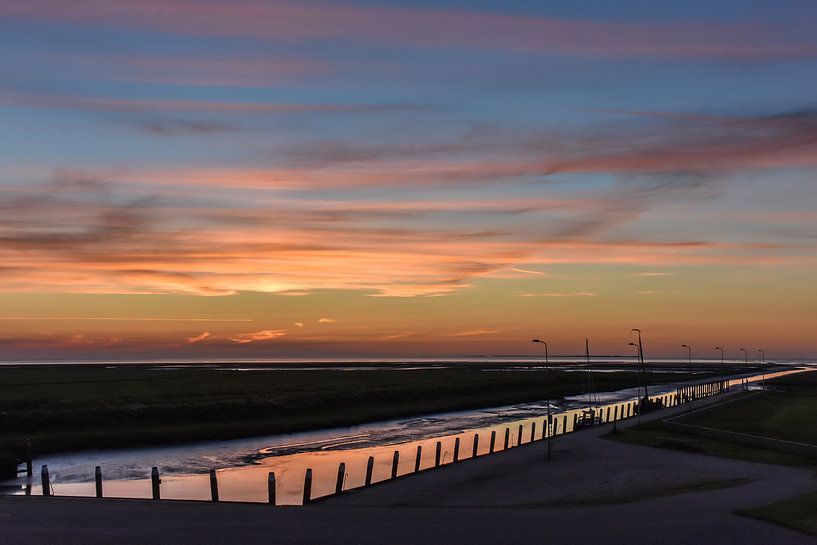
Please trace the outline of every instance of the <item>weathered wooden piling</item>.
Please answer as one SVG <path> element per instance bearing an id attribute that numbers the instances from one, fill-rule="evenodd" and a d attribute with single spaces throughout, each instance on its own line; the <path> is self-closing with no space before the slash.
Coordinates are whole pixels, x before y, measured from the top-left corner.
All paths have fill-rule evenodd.
<path id="1" fill-rule="evenodd" d="M 215 469 L 211 469 L 209 474 L 211 495 L 211 502 L 219 502 L 219 492 L 218 487 L 217 474 Z"/>
<path id="2" fill-rule="evenodd" d="M 522 445 L 523 435 L 523 426 L 521 423 L 518 427 L 517 442 L 517 446 L 521 446 Z"/>
<path id="3" fill-rule="evenodd" d="M 392 466 L 391 471 L 391 479 L 393 479 L 397 478 L 398 473 L 399 455 L 399 451 L 395 450 L 393 454 Z"/>
<path id="4" fill-rule="evenodd" d="M 535 421 L 531 421 L 531 428 L 530 441 L 531 443 L 535 441 L 536 426 Z"/>
<path id="5" fill-rule="evenodd" d="M 554 436 L 558 434 L 558 425 L 559 421 L 557 417 L 556 419 L 553 419 L 552 434 L 549 434 L 549 438 L 551 435 Z"/>
<path id="6" fill-rule="evenodd" d="M 442 449 L 442 445 L 440 441 L 436 441 L 435 454 L 435 468 L 438 468 L 441 464 Z"/>
<path id="7" fill-rule="evenodd" d="M 365 479 L 364 484 L 367 487 L 371 485 L 372 481 L 374 462 L 374 457 L 369 455 L 367 463 Z"/>
<path id="8" fill-rule="evenodd" d="M 338 468 L 338 472 L 336 481 L 335 494 L 337 495 L 343 493 L 343 488 L 346 470 L 345 472 L 346 466 L 345 462 L 341 462 Z"/>
<path id="9" fill-rule="evenodd" d="M 160 499 L 160 486 L 161 480 L 159 474 L 158 468 L 154 466 L 151 470 L 152 497 L 155 501 Z"/>
<path id="10" fill-rule="evenodd" d="M 479 434 L 475 432 L 474 436 L 472 450 L 472 457 L 475 458 L 478 456 L 479 438 Z"/>
<path id="11" fill-rule="evenodd" d="M 490 438 L 489 449 L 489 454 L 495 453 L 494 452 L 495 448 L 496 436 L 496 431 L 492 430 Z"/>
<path id="12" fill-rule="evenodd" d="M 311 500 L 312 478 L 312 469 L 307 467 L 305 474 L 302 504 L 305 505 L 309 504 Z"/>
<path id="13" fill-rule="evenodd" d="M 458 436 L 455 440 L 453 455 L 453 462 L 455 463 L 459 461 L 460 439 Z"/>
<path id="14" fill-rule="evenodd" d="M 577 428 L 578 418 L 578 414 L 576 413 L 573 414 L 572 425 L 572 431 L 575 431 Z"/>
<path id="15" fill-rule="evenodd" d="M 614 418 L 614 422 L 618 420 L 619 418 L 619 407 L 617 404 L 614 409 L 614 413 L 613 418 Z"/>
<path id="16" fill-rule="evenodd" d="M 415 468 L 414 471 L 416 473 L 420 471 L 421 462 L 422 456 L 422 446 L 418 444 L 416 452 Z"/>
<path id="17" fill-rule="evenodd" d="M 605 422 L 609 422 L 610 421 L 611 411 L 611 407 L 607 406 L 606 411 Z"/>
<path id="18" fill-rule="evenodd" d="M 43 465 L 41 469 L 41 480 L 42 490 L 43 496 L 51 496 L 51 491 L 49 473 L 47 465 Z"/>
<path id="19" fill-rule="evenodd" d="M 505 427 L 504 441 L 504 445 L 503 449 L 506 450 L 509 448 L 510 431 L 509 427 Z"/>
<path id="20" fill-rule="evenodd" d="M 275 506 L 276 504 L 276 478 L 274 472 L 269 472 L 268 475 L 267 487 L 268 489 L 268 504 Z"/>
<path id="21" fill-rule="evenodd" d="M 33 459 L 32 452 L 31 443 L 30 439 L 26 439 L 25 445 L 26 447 L 26 473 L 29 478 L 33 475 Z"/>
<path id="22" fill-rule="evenodd" d="M 96 498 L 103 498 L 103 493 L 102 474 L 100 466 L 95 466 L 95 494 Z"/>

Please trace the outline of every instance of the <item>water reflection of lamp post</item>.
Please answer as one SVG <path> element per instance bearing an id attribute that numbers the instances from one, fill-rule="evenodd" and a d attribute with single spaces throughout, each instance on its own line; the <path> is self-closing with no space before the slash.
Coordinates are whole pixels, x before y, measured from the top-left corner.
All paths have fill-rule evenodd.
<path id="1" fill-rule="evenodd" d="M 745 365 L 748 365 L 748 353 L 746 349 L 744 348 L 740 348 L 739 350 L 744 352 L 745 360 Z"/>
<path id="2" fill-rule="evenodd" d="M 549 370 L 548 349 L 548 343 L 539 339 L 533 339 L 532 342 L 535 343 L 539 343 L 544 345 L 546 370 Z"/>
<path id="3" fill-rule="evenodd" d="M 691 348 L 690 346 L 686 344 L 682 344 L 681 347 L 687 348 L 688 352 L 688 371 L 691 376 L 692 372 L 692 363 L 691 352 Z"/>
<path id="4" fill-rule="evenodd" d="M 721 356 L 721 363 L 723 367 L 724 361 L 724 352 L 723 348 L 719 347 L 715 347 L 715 350 L 720 350 Z"/>

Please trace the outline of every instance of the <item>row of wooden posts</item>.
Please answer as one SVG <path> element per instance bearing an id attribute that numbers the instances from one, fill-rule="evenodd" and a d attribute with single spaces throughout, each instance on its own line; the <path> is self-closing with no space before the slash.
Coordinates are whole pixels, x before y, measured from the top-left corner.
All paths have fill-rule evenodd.
<path id="1" fill-rule="evenodd" d="M 675 392 L 657 396 L 664 408 L 675 406 L 698 399 L 723 393 L 728 389 L 729 381 L 713 382 L 680 387 Z M 639 401 L 631 401 L 624 404 L 618 404 L 606 407 L 606 412 L 599 408 L 596 415 L 596 409 L 592 409 L 594 422 L 597 417 L 599 423 L 614 422 L 638 415 Z M 542 435 L 536 440 L 536 422 L 531 422 L 530 438 L 529 443 L 568 433 L 568 414 L 563 414 L 561 419 L 558 415 L 552 415 L 542 421 Z M 401 452 L 395 449 L 392 459 L 390 480 L 421 472 L 422 445 L 417 445 L 414 469 L 412 473 L 398 475 L 398 466 Z M 312 496 L 312 469 L 308 468 L 305 473 L 302 502 L 304 506 L 314 500 Z M 339 495 L 345 492 L 346 462 L 340 462 L 338 469 L 334 494 Z M 161 498 L 160 488 L 161 480 L 158 468 L 152 466 L 151 473 L 152 499 L 157 500 Z M 215 469 L 211 469 L 209 473 L 211 501 L 220 502 L 217 473 Z M 53 496 L 47 464 L 43 465 L 41 471 L 42 490 L 44 496 Z M 276 505 L 276 478 L 274 472 L 269 472 L 267 482 L 269 504 Z M 103 498 L 103 481 L 101 467 L 95 466 L 95 497 Z M 364 488 L 372 485 L 375 458 L 370 455 L 367 462 Z M 435 447 L 434 470 L 444 464 L 442 441 L 437 441 Z M 461 438 L 456 436 L 451 464 L 463 461 L 460 456 Z M 477 459 L 480 437 L 479 432 L 473 435 L 472 454 L 468 459 Z M 491 430 L 488 454 L 495 453 L 497 434 L 496 430 Z M 510 431 L 510 426 L 504 429 L 504 451 L 512 447 Z M 523 445 L 523 424 L 518 424 L 517 446 Z M 575 431 L 579 420 L 578 412 L 574 412 L 571 431 Z"/>

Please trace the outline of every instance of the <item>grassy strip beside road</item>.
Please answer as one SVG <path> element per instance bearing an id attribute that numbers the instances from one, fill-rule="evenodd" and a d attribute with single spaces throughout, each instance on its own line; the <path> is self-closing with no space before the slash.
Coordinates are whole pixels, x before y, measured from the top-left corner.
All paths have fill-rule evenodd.
<path id="1" fill-rule="evenodd" d="M 769 521 L 786 526 L 792 527 L 811 535 L 817 535 L 817 491 L 761 507 L 739 511 L 738 514 Z"/>
<path id="2" fill-rule="evenodd" d="M 774 389 L 758 395 L 747 396 L 744 400 L 726 404 L 716 409 L 691 416 L 685 423 L 699 426 L 784 440 L 817 445 L 817 413 L 814 409 L 817 403 L 817 371 L 783 377 L 769 383 Z M 659 420 L 636 428 L 631 428 L 609 436 L 629 443 L 694 452 L 765 463 L 817 468 L 817 460 L 793 454 L 695 435 L 693 430 L 688 433 L 664 429 Z M 795 528 L 817 536 L 817 491 L 794 498 L 738 513 Z"/>
<path id="3" fill-rule="evenodd" d="M 384 419 L 555 398 L 587 391 L 586 373 L 517 369 L 508 371 L 482 364 L 406 371 L 393 366 L 385 370 L 358 369 L 350 370 L 289 368 L 248 372 L 235 369 L 137 365 L 101 366 L 40 366 L 0 368 L 0 450 L 9 452 L 21 438 L 30 438 L 35 453 L 91 448 L 106 448 L 240 437 L 343 426 Z M 594 378 L 596 391 L 609 391 L 638 385 L 637 373 L 597 373 Z M 650 382 L 678 381 L 678 374 L 652 373 Z"/>

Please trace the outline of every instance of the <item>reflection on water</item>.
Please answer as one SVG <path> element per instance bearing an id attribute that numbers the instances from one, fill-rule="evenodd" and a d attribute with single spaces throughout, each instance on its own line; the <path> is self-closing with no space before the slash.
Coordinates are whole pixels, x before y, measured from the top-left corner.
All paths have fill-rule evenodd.
<path id="1" fill-rule="evenodd" d="M 95 495 L 94 466 L 101 465 L 104 478 L 105 497 L 146 498 L 151 497 L 150 467 L 158 466 L 162 475 L 161 494 L 164 499 L 210 500 L 208 470 L 218 468 L 219 493 L 221 501 L 267 502 L 267 474 L 274 471 L 277 483 L 277 504 L 301 504 L 305 470 L 310 467 L 313 473 L 312 498 L 334 493 L 339 463 L 345 462 L 344 490 L 364 485 L 368 457 L 374 457 L 373 482 L 390 479 L 394 452 L 399 452 L 397 474 L 414 473 L 420 446 L 420 470 L 432 469 L 436 462 L 436 444 L 440 442 L 440 465 L 453 463 L 455 442 L 460 439 L 459 460 L 473 457 L 474 435 L 478 436 L 478 455 L 489 454 L 492 432 L 496 433 L 494 451 L 504 450 L 507 432 L 509 449 L 520 444 L 520 425 L 522 443 L 543 439 L 548 405 L 540 402 L 497 408 L 450 413 L 382 422 L 347 428 L 295 434 L 159 448 L 85 452 L 43 457 L 35 463 L 48 465 L 54 494 L 64 496 L 91 496 Z M 638 389 L 632 389 L 597 394 L 602 420 L 606 421 L 618 412 L 620 418 L 638 396 Z M 566 397 L 562 403 L 550 405 L 559 434 L 573 430 L 573 419 L 587 404 L 587 396 Z M 39 477 L 3 483 L 6 493 L 41 495 Z M 669 402 L 678 384 L 650 386 L 651 397 Z M 799 371 L 793 369 L 764 375 L 771 378 Z M 739 385 L 742 379 L 729 380 L 729 387 Z M 763 378 L 759 375 L 748 379 L 754 382 Z"/>

